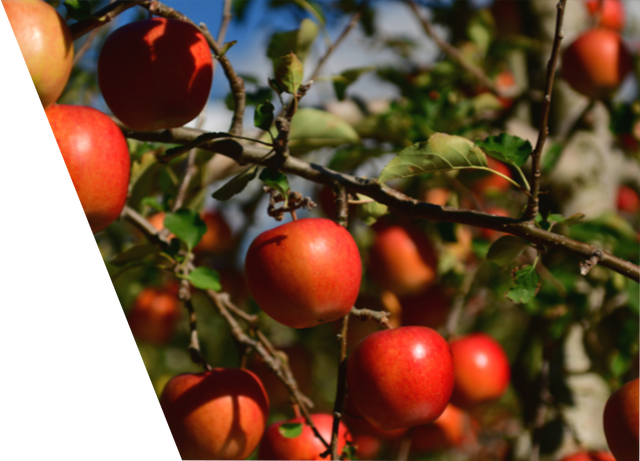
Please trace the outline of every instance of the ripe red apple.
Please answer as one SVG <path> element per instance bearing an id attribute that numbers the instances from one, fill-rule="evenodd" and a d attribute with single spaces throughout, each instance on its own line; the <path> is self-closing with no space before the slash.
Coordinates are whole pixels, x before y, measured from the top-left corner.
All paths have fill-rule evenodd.
<path id="1" fill-rule="evenodd" d="M 195 374 L 184 374 L 173 377 L 165 386 L 160 397 L 160 403 L 182 459 L 215 459 L 219 460 L 244 459 L 250 455 L 257 446 L 265 430 L 269 411 L 269 403 L 267 395 L 261 382 L 252 372 L 242 369 L 227 369 L 217 368 L 206 372 Z"/>
<path id="2" fill-rule="evenodd" d="M 41 0 L 1 0 L 28 69 L 41 101 L 45 109 L 55 103 L 63 92 L 69 78 L 73 64 L 74 48 L 70 32 L 66 23 L 52 6 Z"/>
<path id="3" fill-rule="evenodd" d="M 50 329 L 45 336 L 44 341 L 45 346 L 50 357 L 55 360 L 63 360 L 77 355 L 81 355 L 88 351 L 96 342 L 97 331 L 95 325 L 85 322 L 80 322 L 72 325 Z"/>
<path id="4" fill-rule="evenodd" d="M 511 183 L 505 178 L 493 173 L 487 172 L 479 179 L 474 182 L 471 187 L 472 191 L 479 195 L 485 195 L 488 193 L 497 194 L 505 192 L 511 187 Z M 488 167 L 500 173 L 509 178 L 513 178 L 509 169 L 504 163 L 487 156 L 487 158 Z"/>
<path id="5" fill-rule="evenodd" d="M 605 451 L 581 451 L 565 457 L 560 461 L 616 461 L 612 454 Z"/>
<path id="6" fill-rule="evenodd" d="M 451 342 L 451 348 L 455 373 L 455 385 L 450 402 L 461 409 L 470 410 L 482 404 L 497 400 L 505 393 L 510 381 L 510 368 L 507 356 L 500 344 L 487 334 L 481 333 L 476 333 L 459 338 Z"/>
<path id="7" fill-rule="evenodd" d="M 620 0 L 587 0 L 585 4 L 589 13 L 593 17 L 600 15 L 598 25 L 602 27 L 620 31 L 624 30 L 625 16 L 624 8 Z"/>
<path id="8" fill-rule="evenodd" d="M 108 106 L 125 125 L 137 130 L 147 131 L 181 126 L 193 119 L 201 112 L 207 101 L 212 82 L 212 55 L 204 36 L 191 24 L 174 19 L 152 18 L 127 24 L 113 32 L 105 41 L 98 60 L 98 80 L 101 91 Z"/>
<path id="9" fill-rule="evenodd" d="M 277 321 L 292 328 L 307 328 L 342 318 L 353 307 L 359 292 L 362 270 L 358 249 L 353 239 L 346 229 L 330 220 L 322 218 L 308 218 L 297 220 L 264 232 L 253 241 L 248 250 L 245 263 L 245 274 L 249 290 L 260 308 Z"/>
<path id="10" fill-rule="evenodd" d="M 574 90 L 590 98 L 595 99 L 605 98 L 611 95 L 619 86 L 632 68 L 632 58 L 626 46 L 617 32 L 606 29 L 592 29 L 579 36 L 563 53 L 562 66 L 562 73 L 565 79 Z"/>
<path id="11" fill-rule="evenodd" d="M 68 430 L 59 435 L 56 441 L 53 461 L 125 461 L 125 449 L 124 442 L 118 431 L 110 425 L 102 423 Z"/>
<path id="12" fill-rule="evenodd" d="M 411 434 L 412 438 L 412 442 L 411 447 L 412 451 L 421 453 L 430 452 L 441 451 L 461 445 L 465 438 L 467 428 L 469 425 L 467 414 L 453 405 L 449 404 L 440 417 L 430 424 L 414 427 Z"/>
<path id="13" fill-rule="evenodd" d="M 347 367 L 347 380 L 350 397 L 358 411 L 371 423 L 381 429 L 389 430 L 406 428 L 431 422 L 438 418 L 445 408 L 450 398 L 454 382 L 452 355 L 446 342 L 435 330 L 424 327 L 401 327 L 371 334 L 356 345 L 348 360 Z"/>
<path id="14" fill-rule="evenodd" d="M 37 119 L 11 124 L 2 134 L 0 157 L 2 168 L 0 175 L 0 189 L 7 205 L 17 220 L 33 234 L 45 240 L 63 241 L 81 239 L 104 229 L 120 215 L 126 199 L 129 185 L 129 151 L 122 132 L 106 115 L 90 107 L 57 105 L 49 108 Z"/>
<path id="15" fill-rule="evenodd" d="M 355 449 L 357 459 L 362 460 L 372 460 L 377 458 L 382 448 L 382 444 L 381 440 L 373 436 L 365 434 L 357 434 L 353 436 L 353 442 Z"/>
<path id="16" fill-rule="evenodd" d="M 287 421 L 282 421 L 269 426 L 263 437 L 258 454 L 258 459 L 263 460 L 313 460 L 330 459 L 330 455 L 324 458 L 319 457 L 326 449 L 320 440 L 316 437 L 311 428 L 304 422 L 304 418 L 300 417 Z M 330 443 L 333 421 L 333 416 L 326 414 L 312 414 L 310 418 L 326 442 Z M 281 434 L 280 426 L 285 423 L 303 423 L 302 433 L 298 436 L 290 439 Z M 338 453 L 341 453 L 347 441 L 352 440 L 346 427 L 341 421 L 338 431 Z"/>
<path id="17" fill-rule="evenodd" d="M 233 245 L 233 240 L 231 230 L 221 213 L 214 210 L 202 213 L 201 217 L 207 226 L 207 230 L 198 244 L 194 249 L 195 253 L 217 255 L 229 250 Z"/>
<path id="18" fill-rule="evenodd" d="M 516 86 L 516 82 L 514 77 L 512 73 L 508 70 L 502 72 L 495 77 L 495 82 L 496 86 L 499 91 L 513 91 Z M 513 105 L 514 99 L 510 97 L 499 96 L 498 99 L 504 109 L 508 109 Z"/>
<path id="19" fill-rule="evenodd" d="M 605 435 L 610 449 L 617 461 L 636 461 L 640 458 L 639 451 L 639 379 L 638 378 L 627 383 L 612 394 L 609 398 L 606 404 L 603 417 Z"/>
<path id="20" fill-rule="evenodd" d="M 408 230 L 400 226 L 395 225 L 380 229 L 377 233 L 374 242 L 370 249 L 369 258 L 369 269 L 372 279 L 385 290 L 389 290 L 400 296 L 418 293 L 429 287 L 435 280 L 437 276 L 437 256 L 430 242 L 420 233 Z"/>
<path id="21" fill-rule="evenodd" d="M 433 286 L 424 292 L 414 296 L 401 298 L 402 312 L 402 324 L 406 326 L 423 326 L 436 329 L 443 325 L 446 321 L 451 303 L 451 298 L 450 293 L 438 286 Z"/>
<path id="22" fill-rule="evenodd" d="M 384 430 L 377 427 L 367 420 L 354 405 L 350 396 L 348 393 L 344 406 L 343 415 L 343 420 L 349 429 L 350 433 L 356 435 L 368 435 L 378 439 L 387 441 L 396 440 L 403 436 L 407 432 L 406 428 L 390 430 Z"/>
<path id="23" fill-rule="evenodd" d="M 622 211 L 633 214 L 640 212 L 640 199 L 635 191 L 631 188 L 623 185 L 619 187 L 618 191 L 617 200 L 617 208 Z"/>
<path id="24" fill-rule="evenodd" d="M 164 344 L 170 340 L 174 333 L 176 325 L 180 315 L 180 303 L 177 297 L 177 286 L 164 289 L 148 288 L 144 289 L 137 297 L 132 308 L 128 314 L 128 319 L 129 325 L 135 338 L 139 340 L 159 345 Z"/>
<path id="25" fill-rule="evenodd" d="M 0 346 L 22 343 L 32 337 L 39 328 L 43 310 L 42 297 L 38 284 L 30 273 L 18 267 L 2 267 L 0 271 Z"/>

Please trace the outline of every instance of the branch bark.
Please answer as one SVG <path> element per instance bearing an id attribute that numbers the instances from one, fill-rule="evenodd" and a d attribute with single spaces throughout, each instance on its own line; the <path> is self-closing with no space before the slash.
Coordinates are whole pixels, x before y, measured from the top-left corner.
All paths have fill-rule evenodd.
<path id="1" fill-rule="evenodd" d="M 75 23 L 69 26 L 72 38 L 74 41 L 84 35 L 99 27 L 104 25 L 112 20 L 121 13 L 135 6 L 150 3 L 150 0 L 139 0 L 137 1 L 120 1 L 114 2 L 95 12 L 91 17 Z"/>

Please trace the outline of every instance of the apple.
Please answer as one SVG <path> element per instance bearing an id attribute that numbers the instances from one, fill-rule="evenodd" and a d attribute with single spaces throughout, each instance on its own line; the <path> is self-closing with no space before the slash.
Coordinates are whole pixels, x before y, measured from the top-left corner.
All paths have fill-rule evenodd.
<path id="1" fill-rule="evenodd" d="M 258 445 L 266 427 L 269 410 L 269 403 L 267 395 L 261 382 L 252 372 L 242 369 L 229 369 L 217 368 L 206 372 L 194 374 L 190 373 L 175 376 L 166 384 L 160 397 L 160 403 L 182 459 L 214 459 L 219 460 L 244 459 L 250 455 Z"/>
<path id="2" fill-rule="evenodd" d="M 406 428 L 391 430 L 384 430 L 377 427 L 367 420 L 355 406 L 352 401 L 350 394 L 347 394 L 347 398 L 345 400 L 343 412 L 343 420 L 349 429 L 350 433 L 354 435 L 367 435 L 378 439 L 387 441 L 396 440 L 402 437 L 407 432 Z"/>
<path id="3" fill-rule="evenodd" d="M 507 70 L 502 72 L 495 77 L 495 81 L 496 87 L 499 91 L 513 91 L 516 86 L 516 82 L 515 78 L 511 72 Z M 514 99 L 509 97 L 499 96 L 498 95 L 498 99 L 505 110 L 509 108 L 514 104 Z"/>
<path id="4" fill-rule="evenodd" d="M 125 449 L 124 442 L 118 431 L 109 424 L 101 423 L 67 430 L 57 437 L 54 450 L 53 461 L 125 461 Z"/>
<path id="5" fill-rule="evenodd" d="M 4 132 L 0 144 L 0 159 L 2 166 L 0 177 L 0 190 L 7 205 L 17 220 L 33 234 L 45 240 L 61 241 L 81 239 L 102 230 L 118 218 L 127 198 L 129 183 L 129 151 L 122 132 L 106 115 L 90 107 L 57 105 L 46 109 L 38 119 L 11 124 Z"/>
<path id="6" fill-rule="evenodd" d="M 306 424 L 304 418 L 300 417 L 286 421 L 282 421 L 269 426 L 264 435 L 258 454 L 258 459 L 263 460 L 314 460 L 331 459 L 330 455 L 324 458 L 319 457 L 327 449 L 324 445 L 316 436 L 310 426 Z M 311 419 L 319 432 L 327 443 L 330 443 L 333 423 L 333 416 L 326 414 L 312 414 Z M 285 423 L 292 424 L 299 423 L 303 425 L 301 434 L 292 438 L 285 437 L 280 431 L 280 427 Z M 341 453 L 346 443 L 352 439 L 345 425 L 340 421 L 338 432 L 338 453 Z"/>
<path id="7" fill-rule="evenodd" d="M 152 18 L 127 24 L 114 31 L 106 40 L 99 55 L 98 66 L 98 81 L 103 97 L 115 116 L 128 126 L 136 130 L 147 131 L 181 126 L 198 116 L 206 104 L 212 83 L 213 68 L 211 51 L 203 35 L 193 25 L 179 20 L 162 18 Z"/>
<path id="8" fill-rule="evenodd" d="M 497 194 L 505 192 L 511 187 L 511 183 L 505 178 L 490 172 L 484 172 L 483 177 L 473 182 L 471 190 L 478 195 Z M 503 163 L 490 157 L 487 157 L 487 161 L 488 167 L 500 173 L 509 178 L 512 178 L 510 169 Z"/>
<path id="9" fill-rule="evenodd" d="M 220 212 L 213 210 L 201 214 L 201 217 L 207 226 L 207 230 L 198 244 L 194 249 L 195 253 L 217 255 L 225 252 L 231 249 L 233 245 L 233 241 L 231 229 Z"/>
<path id="10" fill-rule="evenodd" d="M 259 307 L 278 322 L 293 328 L 307 328 L 342 318 L 353 307 L 359 292 L 362 270 L 359 252 L 354 240 L 346 229 L 331 220 L 323 218 L 306 218 L 294 221 L 263 232 L 250 244 L 245 261 L 245 276 L 249 290 Z"/>
<path id="11" fill-rule="evenodd" d="M 485 228 L 481 228 L 480 233 L 483 238 L 492 242 L 503 236 L 508 234 L 491 229 Z M 486 212 L 490 214 L 505 217 L 509 217 L 508 211 L 502 208 L 498 207 L 491 207 L 486 209 Z"/>
<path id="12" fill-rule="evenodd" d="M 134 337 L 138 340 L 160 345 L 167 343 L 174 334 L 175 328 L 180 315 L 180 302 L 177 297 L 177 286 L 164 289 L 148 288 L 144 289 L 137 297 L 132 308 L 128 314 L 128 322 Z"/>
<path id="13" fill-rule="evenodd" d="M 505 393 L 510 381 L 510 368 L 508 359 L 501 345 L 490 336 L 483 333 L 474 333 L 455 340 L 451 342 L 451 348 L 455 373 L 455 384 L 451 398 L 451 404 L 465 410 L 471 410 L 480 405 L 497 400 Z"/>
<path id="14" fill-rule="evenodd" d="M 401 299 L 402 311 L 402 324 L 406 326 L 423 326 L 435 329 L 439 328 L 446 322 L 451 302 L 451 298 L 450 293 L 439 286 L 433 286 L 424 292 L 414 296 L 406 297 Z"/>
<path id="15" fill-rule="evenodd" d="M 441 451 L 461 445 L 465 439 L 465 433 L 469 424 L 467 414 L 453 405 L 449 404 L 440 417 L 430 424 L 414 427 L 411 434 L 412 438 L 412 442 L 411 447 L 412 451 L 421 453 Z"/>
<path id="16" fill-rule="evenodd" d="M 565 457 L 560 461 L 616 461 L 616 460 L 611 453 L 604 451 L 581 451 Z"/>
<path id="17" fill-rule="evenodd" d="M 18 267 L 9 267 L 0 268 L 0 346 L 18 344 L 26 341 L 34 335 L 40 326 L 43 310 L 42 295 L 38 284 L 30 273 Z"/>
<path id="18" fill-rule="evenodd" d="M 452 192 L 448 189 L 443 187 L 435 187 L 427 190 L 423 192 L 421 199 L 426 202 L 441 206 L 445 206 L 448 202 Z"/>
<path id="19" fill-rule="evenodd" d="M 632 58 L 626 46 L 617 32 L 606 29 L 592 29 L 582 34 L 564 51 L 562 61 L 562 74 L 569 85 L 577 92 L 592 99 L 607 98 L 617 89 L 632 68 Z"/>
<path id="20" fill-rule="evenodd" d="M 593 17 L 600 15 L 598 25 L 602 27 L 612 29 L 618 31 L 623 31 L 625 20 L 625 15 L 624 8 L 620 0 L 587 0 L 585 4 L 589 13 Z"/>
<path id="21" fill-rule="evenodd" d="M 45 109 L 55 103 L 62 93 L 67 83 L 73 66 L 74 48 L 70 32 L 66 23 L 52 6 L 41 0 L 1 0 L 37 92 Z"/>
<path id="22" fill-rule="evenodd" d="M 447 343 L 439 334 L 430 328 L 415 326 L 408 326 L 376 332 L 366 337 L 355 346 L 347 362 L 347 380 L 350 398 L 357 409 L 368 421 L 378 428 L 386 430 L 400 429 L 432 422 L 443 412 L 450 398 L 454 383 L 453 364 L 451 352 Z"/>
<path id="23" fill-rule="evenodd" d="M 628 186 L 623 185 L 619 187 L 617 195 L 617 208 L 622 211 L 634 214 L 640 212 L 640 199 L 637 193 L 633 189 Z"/>
<path id="24" fill-rule="evenodd" d="M 392 225 L 381 229 L 377 232 L 369 253 L 369 270 L 372 278 L 382 289 L 391 291 L 400 296 L 418 293 L 426 289 L 437 279 L 437 256 L 431 244 L 424 235 L 397 225 Z"/>
<path id="25" fill-rule="evenodd" d="M 610 396 L 606 404 L 603 416 L 604 430 L 609 448 L 613 454 L 617 461 L 636 461 L 640 458 L 639 451 L 639 381 L 637 377 L 636 379 L 627 383 L 621 387 Z"/>
<path id="26" fill-rule="evenodd" d="M 365 434 L 353 435 L 353 444 L 355 447 L 355 451 L 357 459 L 362 460 L 372 460 L 377 458 L 382 448 L 382 444 L 381 440 L 373 436 Z"/>
<path id="27" fill-rule="evenodd" d="M 85 322 L 80 322 L 72 325 L 54 328 L 48 331 L 44 338 L 44 343 L 50 357 L 55 360 L 63 360 L 74 356 L 83 354 L 93 347 L 96 342 L 97 331 L 95 325 Z"/>

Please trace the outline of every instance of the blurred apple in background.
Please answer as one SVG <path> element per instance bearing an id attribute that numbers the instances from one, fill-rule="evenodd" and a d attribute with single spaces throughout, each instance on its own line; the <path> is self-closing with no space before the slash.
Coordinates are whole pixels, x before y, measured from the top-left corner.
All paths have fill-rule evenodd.
<path id="1" fill-rule="evenodd" d="M 441 451 L 461 445 L 467 436 L 470 427 L 467 414 L 450 403 L 439 418 L 432 423 L 414 427 L 411 433 L 412 439 L 411 450 L 418 453 L 434 452 Z"/>
<path id="2" fill-rule="evenodd" d="M 603 417 L 604 429 L 609 448 L 615 457 L 617 461 L 636 461 L 640 458 L 639 449 L 640 440 L 639 435 L 639 379 L 638 378 L 627 383 L 621 387 L 610 396 L 606 404 Z"/>
<path id="3" fill-rule="evenodd" d="M 625 14 L 623 5 L 620 0 L 587 0 L 585 4 L 590 15 L 595 18 L 599 17 L 598 25 L 602 27 L 612 29 L 620 32 L 624 29 L 625 19 Z"/>
<path id="4" fill-rule="evenodd" d="M 149 288 L 144 289 L 137 297 L 132 308 L 128 314 L 128 321 L 134 337 L 138 340 L 158 345 L 166 344 L 172 337 L 175 331 L 176 325 L 180 316 L 181 304 L 177 297 L 178 285 L 173 286 L 165 289 Z"/>

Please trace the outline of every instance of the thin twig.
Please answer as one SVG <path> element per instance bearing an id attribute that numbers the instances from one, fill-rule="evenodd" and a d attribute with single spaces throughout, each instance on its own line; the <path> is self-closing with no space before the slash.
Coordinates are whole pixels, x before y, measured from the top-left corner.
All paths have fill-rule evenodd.
<path id="1" fill-rule="evenodd" d="M 467 269 L 461 286 L 455 297 L 446 322 L 446 338 L 449 339 L 456 334 L 461 315 L 464 307 L 464 302 L 470 290 L 480 265 L 477 264 L 472 267 Z"/>
<path id="2" fill-rule="evenodd" d="M 393 328 L 389 321 L 390 313 L 386 311 L 376 311 L 368 309 L 358 309 L 353 307 L 349 314 L 360 318 L 367 319 L 371 319 L 377 321 L 381 325 L 388 329 L 392 329 Z"/>
<path id="3" fill-rule="evenodd" d="M 92 31 L 76 54 L 74 56 L 72 65 L 75 66 L 79 62 L 82 57 L 88 50 L 91 46 L 92 42 L 100 30 L 97 28 Z"/>
<path id="4" fill-rule="evenodd" d="M 584 262 L 580 262 L 580 271 L 581 275 L 586 276 L 594 266 L 598 264 L 602 256 L 602 250 L 596 249 L 593 253 L 589 258 L 589 259 Z"/>
<path id="5" fill-rule="evenodd" d="M 346 228 L 348 224 L 349 212 L 349 203 L 346 190 L 344 187 L 337 185 L 334 190 L 336 197 L 335 201 L 336 211 L 336 219 L 337 223 Z"/>
<path id="6" fill-rule="evenodd" d="M 545 347 L 544 357 L 539 377 L 539 385 L 540 389 L 538 406 L 537 407 L 534 422 L 534 426 L 532 430 L 532 447 L 530 461 L 538 461 L 540 452 L 540 432 L 546 421 L 546 417 L 551 395 L 549 391 L 549 370 L 548 347 Z"/>
<path id="7" fill-rule="evenodd" d="M 138 5 L 142 5 L 150 3 L 149 0 L 139 0 L 137 1 L 119 1 L 108 4 L 108 5 L 92 14 L 92 16 L 86 19 L 82 20 L 70 25 L 69 28 L 73 40 L 75 40 L 97 28 L 104 25 L 112 20 L 117 16 L 128 9 Z"/>
<path id="8" fill-rule="evenodd" d="M 217 43 L 224 44 L 224 40 L 226 35 L 229 24 L 232 18 L 231 5 L 232 7 L 232 0 L 224 0 L 223 13 L 222 19 L 217 39 Z M 217 60 L 213 62 L 213 70 L 215 73 L 215 69 Z"/>
<path id="9" fill-rule="evenodd" d="M 196 160 L 197 149 L 195 147 L 190 150 L 184 175 L 179 188 L 177 196 L 173 205 L 172 210 L 174 212 L 181 208 L 192 180 L 199 170 L 195 162 Z M 206 104 L 198 117 L 196 125 L 198 129 L 201 129 L 204 123 L 206 108 Z"/>

